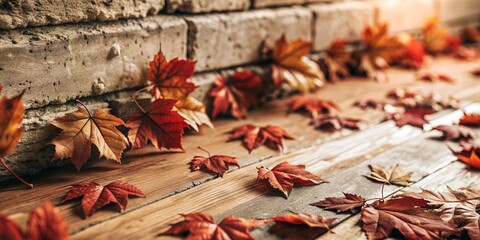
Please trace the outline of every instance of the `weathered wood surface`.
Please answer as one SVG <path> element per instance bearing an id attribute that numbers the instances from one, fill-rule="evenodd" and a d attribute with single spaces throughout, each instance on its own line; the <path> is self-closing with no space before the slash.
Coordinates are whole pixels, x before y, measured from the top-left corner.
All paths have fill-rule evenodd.
<path id="1" fill-rule="evenodd" d="M 78 201 L 72 201 L 58 206 L 68 222 L 74 239 L 103 239 L 119 237 L 126 239 L 140 238 L 145 239 L 154 238 L 170 224 L 182 218 L 177 214 L 200 211 L 212 214 L 218 219 L 230 214 L 245 217 L 269 217 L 291 211 L 312 213 L 333 216 L 332 213 L 307 204 L 332 195 L 339 195 L 341 191 L 358 193 L 366 197 L 378 196 L 381 184 L 374 183 L 361 176 L 369 173 L 367 165 L 373 163 L 388 166 L 398 163 L 407 169 L 415 172 L 414 178 L 419 180 L 449 166 L 454 159 L 443 143 L 428 138 L 439 133 L 426 132 L 410 127 L 396 128 L 392 122 L 379 123 L 382 117 L 381 112 L 371 110 L 364 112 L 351 106 L 354 101 L 363 98 L 384 99 L 386 91 L 396 87 L 418 86 L 446 94 L 452 94 L 466 101 L 480 101 L 480 80 L 473 78 L 468 72 L 479 63 L 453 61 L 449 59 L 437 59 L 430 68 L 442 71 L 448 69 L 448 73 L 458 79 L 456 84 L 415 82 L 414 72 L 403 70 L 389 70 L 390 82 L 383 83 L 354 79 L 327 86 L 315 94 L 321 97 L 335 101 L 342 107 L 344 115 L 363 118 L 363 131 L 344 131 L 332 134 L 314 130 L 308 123 L 308 118 L 300 114 L 286 115 L 285 100 L 271 102 L 251 114 L 247 120 L 240 121 L 226 120 L 215 121 L 216 130 L 202 129 L 202 133 L 187 135 L 184 140 L 185 153 L 157 153 L 151 147 L 126 154 L 122 166 L 109 161 L 91 161 L 86 169 L 77 174 L 72 167 L 55 168 L 30 178 L 35 184 L 35 189 L 27 190 L 14 182 L 3 183 L 0 195 L 0 212 L 24 221 L 29 210 L 47 198 L 59 204 L 70 184 L 93 181 L 104 184 L 118 179 L 136 185 L 146 193 L 147 198 L 130 199 L 126 213 L 121 214 L 113 208 L 102 210 L 84 221 Z M 306 164 L 308 169 L 328 179 L 330 183 L 312 187 L 295 189 L 287 200 L 256 183 L 256 167 L 262 166 L 271 167 L 285 159 L 293 163 Z M 284 153 L 261 147 L 248 154 L 239 141 L 227 142 L 227 132 L 234 127 L 246 123 L 253 123 L 261 125 L 274 124 L 283 127 L 298 139 L 285 142 L 286 148 Z M 232 170 L 222 178 L 217 178 L 207 173 L 190 171 L 188 163 L 194 155 L 204 154 L 196 147 L 200 145 L 214 154 L 228 154 L 238 157 L 241 168 Z M 432 116 L 433 125 L 457 120 L 461 113 L 445 111 Z M 339 222 L 344 221 L 335 228 L 337 234 L 348 233 L 352 225 L 345 225 L 357 216 L 338 215 Z M 268 226 L 252 232 L 260 239 L 274 239 L 274 235 L 267 233 Z M 389 195 L 401 188 L 389 186 L 384 189 Z M 471 108 L 479 108 L 474 103 Z"/>

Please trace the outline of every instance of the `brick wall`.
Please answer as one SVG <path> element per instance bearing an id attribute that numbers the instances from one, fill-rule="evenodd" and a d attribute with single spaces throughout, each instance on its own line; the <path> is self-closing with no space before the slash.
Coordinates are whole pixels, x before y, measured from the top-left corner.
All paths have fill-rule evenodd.
<path id="1" fill-rule="evenodd" d="M 315 52 L 323 51 L 335 38 L 358 39 L 365 23 L 390 21 L 392 31 L 418 31 L 425 19 L 435 13 L 439 15 L 442 23 L 454 29 L 467 24 L 479 25 L 480 21 L 480 0 L 371 0 L 355 1 L 289 0 L 129 0 L 108 1 L 100 0 L 85 1 L 70 0 L 0 0 L 0 80 L 6 94 L 13 95 L 27 89 L 23 99 L 28 110 L 24 121 L 25 131 L 20 144 L 12 155 L 6 159 L 15 172 L 22 174 L 31 174 L 50 166 L 66 164 L 64 160 L 52 162 L 53 147 L 45 147 L 45 143 L 52 139 L 57 130 L 49 124 L 51 120 L 75 109 L 74 99 L 79 98 L 93 108 L 110 106 L 123 119 L 128 112 L 128 97 L 134 88 L 146 84 L 147 65 L 161 44 L 164 52 L 169 58 L 178 56 L 197 60 L 196 75 L 192 80 L 200 86 L 194 94 L 200 99 L 204 98 L 214 78 L 222 71 L 243 67 L 266 71 L 259 59 L 258 50 L 263 39 L 272 42 L 285 33 L 289 39 L 299 38 L 313 40 Z M 0 169 L 0 181 L 8 175 Z"/>

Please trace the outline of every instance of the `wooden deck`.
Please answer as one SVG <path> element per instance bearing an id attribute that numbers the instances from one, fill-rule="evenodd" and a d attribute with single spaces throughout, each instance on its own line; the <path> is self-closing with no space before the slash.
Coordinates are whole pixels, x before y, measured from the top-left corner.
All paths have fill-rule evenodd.
<path id="1" fill-rule="evenodd" d="M 463 109 L 480 111 L 480 79 L 469 74 L 472 69 L 480 66 L 480 61 L 459 61 L 448 58 L 438 58 L 431 65 L 431 70 L 444 72 L 458 80 L 453 84 L 416 81 L 413 71 L 394 69 L 388 70 L 389 82 L 379 83 L 362 79 L 351 79 L 334 84 L 329 84 L 316 93 L 320 97 L 337 102 L 342 109 L 342 115 L 364 119 L 361 132 L 346 130 L 333 133 L 318 131 L 309 126 L 309 117 L 297 113 L 286 115 L 285 100 L 274 101 L 251 113 L 246 120 L 236 121 L 230 119 L 215 121 L 215 131 L 203 127 L 200 134 L 189 134 L 183 138 L 185 153 L 158 153 L 151 147 L 127 153 L 121 165 L 106 160 L 93 160 L 78 174 L 72 166 L 52 169 L 28 178 L 36 187 L 27 191 L 24 186 L 12 181 L 1 184 L 0 201 L 0 211 L 20 222 L 25 222 L 30 209 L 48 198 L 57 205 L 68 222 L 72 239 L 144 239 L 157 238 L 157 234 L 167 229 L 169 225 L 182 219 L 179 213 L 203 212 L 211 214 L 218 220 L 228 215 L 249 218 L 266 218 L 293 212 L 309 213 L 338 218 L 334 232 L 323 235 L 319 239 L 366 239 L 358 224 L 359 214 L 338 214 L 308 205 L 329 196 L 340 196 L 342 192 L 356 193 L 366 198 L 380 197 L 382 185 L 369 180 L 362 176 L 369 173 L 368 164 L 387 166 L 398 164 L 405 169 L 412 172 L 415 183 L 407 188 L 417 190 L 422 187 L 434 190 L 445 189 L 447 185 L 455 188 L 471 186 L 479 189 L 480 173 L 455 160 L 444 142 L 436 140 L 437 132 L 424 131 L 408 126 L 398 129 L 392 121 L 381 122 L 384 113 L 374 110 L 363 111 L 351 106 L 354 101 L 364 98 L 384 99 L 386 91 L 398 87 L 417 86 L 461 99 Z M 126 212 L 120 213 L 113 207 L 103 209 L 87 219 L 83 218 L 79 201 L 60 203 L 71 184 L 94 181 L 101 184 L 107 184 L 117 180 L 135 185 L 146 194 L 147 198 L 130 198 Z M 329 183 L 308 187 L 294 189 L 287 200 L 256 182 L 257 166 L 271 167 L 285 160 L 298 164 L 305 164 L 308 170 L 326 179 Z M 244 123 L 254 123 L 260 125 L 272 124 L 281 126 L 297 138 L 285 141 L 286 148 L 283 153 L 262 146 L 249 154 L 239 141 L 226 142 L 229 130 Z M 201 171 L 191 172 L 188 164 L 194 155 L 204 154 L 197 146 L 201 146 L 214 154 L 224 154 L 236 156 L 241 167 L 233 167 L 222 179 Z M 429 116 L 432 125 L 447 124 L 458 121 L 462 111 L 447 110 Z M 268 231 L 270 225 L 251 231 L 257 239 L 279 239 Z M 385 195 L 393 194 L 405 188 L 396 186 L 385 186 Z M 175 237 L 161 237 L 167 239 Z"/>

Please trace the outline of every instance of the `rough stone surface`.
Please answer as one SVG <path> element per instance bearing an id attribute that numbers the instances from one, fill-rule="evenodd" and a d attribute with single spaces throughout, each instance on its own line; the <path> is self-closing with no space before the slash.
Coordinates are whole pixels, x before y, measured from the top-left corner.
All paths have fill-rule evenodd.
<path id="1" fill-rule="evenodd" d="M 4 91 L 8 94 L 15 94 L 27 89 L 24 98 L 27 108 L 40 107 L 49 104 L 60 104 L 75 98 L 97 95 L 134 87 L 145 84 L 148 67 L 148 63 L 158 51 L 161 43 L 163 51 L 168 58 L 178 57 L 186 58 L 187 26 L 184 20 L 178 17 L 169 17 L 157 16 L 138 20 L 128 20 L 106 23 L 42 27 L 23 30 L 0 31 L 0 77 L 0 83 L 4 85 Z"/>
<path id="2" fill-rule="evenodd" d="M 438 9 L 438 13 L 440 17 L 441 21 L 450 21 L 460 19 L 471 16 L 480 15 L 480 0 L 436 0 Z"/>
<path id="3" fill-rule="evenodd" d="M 327 2 L 340 1 L 338 0 L 253 0 L 253 4 L 255 8 L 260 8 L 272 6 L 281 6 L 294 5 L 310 3 L 319 2 Z"/>
<path id="4" fill-rule="evenodd" d="M 249 9 L 250 5 L 250 0 L 166 0 L 166 6 L 167 12 L 171 13 L 175 12 L 190 13 L 200 13 L 211 12 L 224 11 L 245 10 Z"/>
<path id="5" fill-rule="evenodd" d="M 0 29 L 10 29 L 36 26 L 53 25 L 65 23 L 92 21 L 105 21 L 126 18 L 138 18 L 157 14 L 164 6 L 164 0 L 144 0 L 140 1 L 132 0 L 117 0 L 113 1 L 99 0 L 20 0 L 0 0 Z"/>
<path id="6" fill-rule="evenodd" d="M 389 22 L 391 32 L 395 32 L 413 30 L 421 28 L 426 20 L 435 14 L 435 7 L 434 0 L 391 0 L 387 1 L 383 0 L 371 0 L 370 2 L 375 6 L 376 20 L 379 22 Z"/>
<path id="7" fill-rule="evenodd" d="M 347 2 L 343 3 L 323 4 L 308 5 L 314 14 L 314 50 L 323 50 L 329 46 L 332 41 L 341 38 L 352 40 L 358 39 L 361 35 L 362 30 L 366 23 L 371 23 L 373 20 L 373 7 L 368 4 L 360 2 Z"/>
<path id="8" fill-rule="evenodd" d="M 210 14 L 199 16 L 185 17 L 189 27 L 188 40 L 188 57 L 197 60 L 197 71 L 203 71 L 247 64 L 259 61 L 259 48 L 263 40 L 272 43 L 285 33 L 288 39 L 295 39 L 299 38 L 311 40 L 311 26 L 312 16 L 311 12 L 302 7 L 293 7 L 291 8 L 281 8 L 273 10 L 256 10 L 244 12 L 221 14 Z"/>

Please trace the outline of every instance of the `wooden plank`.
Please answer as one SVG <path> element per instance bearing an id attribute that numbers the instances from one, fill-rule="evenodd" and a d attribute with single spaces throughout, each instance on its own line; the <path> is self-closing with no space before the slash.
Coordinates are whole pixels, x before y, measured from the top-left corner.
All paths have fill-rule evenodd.
<path id="1" fill-rule="evenodd" d="M 283 127 L 289 132 L 297 136 L 297 141 L 286 141 L 288 157 L 301 153 L 305 147 L 316 148 L 326 142 L 353 135 L 354 137 L 360 133 L 349 131 L 343 131 L 332 134 L 315 131 L 305 131 L 309 120 L 299 114 L 292 114 L 285 118 L 285 101 L 275 101 L 268 104 L 261 109 L 252 113 L 246 121 L 221 120 L 215 122 L 217 130 L 202 129 L 202 134 L 185 136 L 184 147 L 188 152 L 173 154 L 157 153 L 151 148 L 131 152 L 127 154 L 122 165 L 106 161 L 95 161 L 80 173 L 76 173 L 71 166 L 53 169 L 37 175 L 31 178 L 36 185 L 34 190 L 25 190 L 15 182 L 3 183 L 5 191 L 0 194 L 0 209 L 3 214 L 24 214 L 47 198 L 59 203 L 70 185 L 76 183 L 94 181 L 104 184 L 117 180 L 125 181 L 137 186 L 147 194 L 147 199 L 132 199 L 129 203 L 128 212 L 156 202 L 214 179 L 211 175 L 198 172 L 190 172 L 188 164 L 192 156 L 203 153 L 195 148 L 200 144 L 215 154 L 228 154 L 237 156 L 242 168 L 265 160 L 282 158 L 281 153 L 262 147 L 250 154 L 237 142 L 226 143 L 227 135 L 225 133 L 234 127 L 249 122 L 260 124 L 275 124 Z M 396 87 L 419 86 L 440 91 L 446 94 L 460 94 L 466 99 L 480 90 L 473 88 L 479 83 L 469 75 L 469 71 L 476 63 L 456 63 L 446 59 L 438 59 L 433 66 L 440 68 L 448 66 L 452 73 L 459 77 L 459 83 L 452 85 L 440 83 L 433 84 L 414 81 L 414 72 L 394 69 L 390 71 L 391 81 L 383 84 L 362 79 L 354 79 L 327 86 L 318 92 L 318 96 L 336 101 L 341 105 L 346 115 L 361 116 L 370 123 L 378 122 L 382 114 L 376 111 L 363 112 L 351 107 L 351 103 L 360 98 L 383 98 L 386 90 Z M 74 201 L 59 206 L 69 224 L 71 233 L 122 215 L 112 210 L 100 211 L 87 220 L 82 220 L 80 207 Z M 401 131 L 418 132 L 418 130 L 405 128 L 398 132 L 392 123 L 381 124 L 370 132 L 367 130 L 362 136 L 366 138 L 375 135 L 378 143 L 364 143 L 359 148 L 375 146 L 379 149 L 384 149 L 380 141 L 390 138 L 391 145 L 402 141 L 392 138 L 397 134 L 410 134 Z M 339 155 L 340 151 L 335 147 L 322 157 L 326 159 Z M 246 193 L 246 199 L 258 196 L 262 191 L 250 195 Z M 342 151 L 345 157 L 354 151 Z M 352 141 L 347 140 L 343 144 L 357 144 Z M 352 138 L 359 142 L 363 142 L 362 138 Z M 382 137 L 378 136 L 376 131 L 386 135 Z M 319 164 L 320 169 L 325 165 Z M 242 178 L 235 180 L 241 182 Z"/>
<path id="2" fill-rule="evenodd" d="M 145 239 L 155 238 L 158 233 L 166 229 L 168 225 L 182 218 L 177 213 L 188 213 L 200 211 L 216 215 L 218 220 L 225 215 L 233 213 L 237 216 L 244 217 L 269 217 L 290 211 L 298 211 L 308 207 L 310 213 L 322 211 L 307 204 L 323 197 L 326 192 L 335 193 L 340 189 L 349 192 L 357 192 L 368 197 L 378 196 L 381 184 L 375 184 L 361 176 L 369 172 L 367 165 L 371 163 L 381 164 L 398 162 L 408 170 L 415 170 L 414 179 L 420 179 L 426 175 L 431 174 L 434 170 L 451 162 L 453 158 L 443 143 L 430 139 L 433 132 L 423 134 L 420 130 L 409 127 L 398 129 L 389 129 L 390 122 L 379 125 L 376 129 L 368 129 L 348 138 L 327 143 L 319 147 L 315 146 L 295 152 L 272 158 L 256 164 L 248 166 L 226 175 L 223 179 L 215 179 L 199 186 L 128 213 L 120 218 L 116 218 L 99 224 L 73 235 L 73 239 L 86 239 L 94 237 L 109 238 L 120 236 L 131 238 L 141 237 Z M 273 166 L 285 160 L 295 164 L 306 164 L 309 170 L 327 178 L 331 183 L 306 188 L 294 189 L 288 200 L 271 193 L 267 188 L 256 183 L 256 168 L 263 165 L 269 167 Z M 425 158 L 424 154 L 418 154 L 417 149 L 430 148 L 425 153 L 431 154 L 431 158 Z M 404 152 L 403 148 L 393 147 L 407 141 L 409 152 Z M 457 113 L 443 116 L 455 122 Z M 412 161 L 417 161 L 422 167 L 408 165 Z M 387 186 L 386 191 L 393 191 L 399 187 Z M 434 159 L 433 167 L 426 167 L 425 163 L 429 163 Z M 375 191 L 367 187 L 372 185 L 379 186 Z M 262 235 L 258 239 L 263 239 L 268 236 Z M 344 170 L 347 162 L 349 167 Z M 478 110 L 480 105 L 475 105 Z"/>

